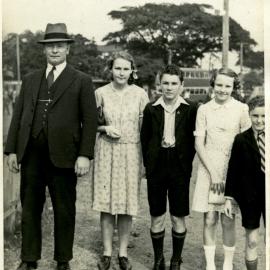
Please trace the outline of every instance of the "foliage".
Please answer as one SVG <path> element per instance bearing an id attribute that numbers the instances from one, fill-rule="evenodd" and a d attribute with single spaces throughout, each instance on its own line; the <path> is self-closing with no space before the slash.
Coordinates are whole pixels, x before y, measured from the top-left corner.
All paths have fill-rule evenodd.
<path id="1" fill-rule="evenodd" d="M 243 76 L 243 88 L 246 90 L 252 90 L 257 86 L 262 86 L 264 82 L 264 74 L 261 70 L 261 72 L 257 72 L 253 70 Z"/>
<path id="2" fill-rule="evenodd" d="M 71 45 L 70 53 L 68 57 L 68 62 L 78 69 L 96 78 L 101 76 L 105 65 L 103 60 L 100 57 L 94 40 L 90 40 L 79 34 L 71 36 L 75 41 L 74 45 Z M 42 45 L 37 43 L 37 41 L 43 39 L 44 33 L 40 31 L 35 33 L 35 34 L 28 30 L 19 35 L 20 45 L 20 63 L 21 75 L 23 76 L 32 71 L 43 67 L 46 63 L 46 59 L 43 53 Z M 2 43 L 3 59 L 3 75 L 4 79 L 15 79 L 17 76 L 16 51 L 16 33 L 9 33 Z"/>
<path id="3" fill-rule="evenodd" d="M 156 4 L 148 3 L 143 6 L 137 7 L 126 6 L 119 10 L 114 10 L 109 13 L 112 19 L 120 20 L 124 27 L 119 31 L 110 33 L 103 39 L 110 44 L 118 43 L 133 53 L 139 55 L 147 53 L 152 57 L 148 58 L 161 58 L 166 64 L 168 56 L 168 48 L 172 51 L 173 55 L 172 62 L 184 67 L 192 67 L 197 66 L 197 60 L 203 58 L 204 53 L 211 52 L 217 52 L 221 50 L 222 42 L 222 17 L 218 15 L 213 15 L 213 6 L 202 4 L 184 4 L 180 5 L 168 4 Z M 256 45 L 256 42 L 250 38 L 249 32 L 245 30 L 234 20 L 230 18 L 230 50 L 239 50 L 239 43 L 244 42 L 249 45 Z"/>

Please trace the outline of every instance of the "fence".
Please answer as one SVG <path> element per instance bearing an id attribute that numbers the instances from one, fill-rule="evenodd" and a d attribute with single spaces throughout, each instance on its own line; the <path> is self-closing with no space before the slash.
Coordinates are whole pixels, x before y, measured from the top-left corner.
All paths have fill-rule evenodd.
<path id="1" fill-rule="evenodd" d="M 19 193 L 20 185 L 20 175 L 11 173 L 8 168 L 6 162 L 6 156 L 3 160 L 3 174 L 4 198 L 4 229 L 5 233 L 13 233 L 16 225 L 16 221 L 17 211 L 19 207 L 20 209 Z"/>

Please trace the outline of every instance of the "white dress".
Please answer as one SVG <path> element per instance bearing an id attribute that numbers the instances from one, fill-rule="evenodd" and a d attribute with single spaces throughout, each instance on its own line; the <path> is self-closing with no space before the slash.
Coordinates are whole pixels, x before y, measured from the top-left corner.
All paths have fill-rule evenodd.
<path id="1" fill-rule="evenodd" d="M 201 136 L 205 137 L 205 148 L 208 156 L 219 175 L 222 181 L 226 182 L 226 179 L 228 164 L 235 135 L 248 129 L 251 125 L 247 105 L 238 101 L 233 98 L 225 104 L 220 105 L 213 99 L 207 103 L 200 106 L 197 112 L 195 136 Z M 200 212 L 217 211 L 224 212 L 224 205 L 208 204 L 208 197 L 210 186 L 210 175 L 198 157 L 199 162 L 198 167 L 197 178 L 193 198 L 192 210 Z M 237 205 L 234 204 L 233 213 L 237 212 Z"/>
<path id="2" fill-rule="evenodd" d="M 142 118 L 144 109 L 149 100 L 145 90 L 135 85 L 128 86 L 120 96 L 118 91 L 113 89 L 111 83 L 95 90 L 97 106 L 102 105 L 105 119 L 107 125 L 112 125 L 120 131 L 121 135 L 120 139 L 113 139 L 102 133 L 98 135 L 95 147 L 95 154 L 93 166 L 93 178 L 92 205 L 93 209 L 99 211 L 113 214 L 121 214 L 136 215 L 138 211 L 140 182 L 141 180 L 142 159 L 140 139 L 140 119 Z"/>

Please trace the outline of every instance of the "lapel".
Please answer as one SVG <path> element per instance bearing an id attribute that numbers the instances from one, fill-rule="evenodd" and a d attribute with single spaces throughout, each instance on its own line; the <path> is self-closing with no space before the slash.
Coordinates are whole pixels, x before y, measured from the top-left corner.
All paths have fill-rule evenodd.
<path id="1" fill-rule="evenodd" d="M 38 71 L 34 74 L 33 78 L 30 83 L 30 87 L 32 88 L 32 98 L 33 104 L 36 104 L 41 83 L 41 82 L 46 70 L 46 68 L 44 68 Z"/>
<path id="2" fill-rule="evenodd" d="M 75 71 L 71 66 L 67 64 L 66 68 L 63 71 L 59 76 L 56 81 L 55 83 L 55 87 L 56 87 L 53 100 L 51 104 L 51 108 L 53 106 L 62 95 L 72 82 L 74 81 L 76 72 Z"/>
<path id="3" fill-rule="evenodd" d="M 186 112 L 187 111 L 189 106 L 185 104 L 181 103 L 179 107 L 177 109 L 175 113 L 175 129 L 176 131 L 179 124 L 183 118 L 185 116 Z"/>
<path id="4" fill-rule="evenodd" d="M 250 146 L 249 147 L 254 151 L 254 157 L 256 160 L 256 161 L 260 163 L 260 154 L 258 146 L 255 138 L 254 135 L 252 128 L 250 128 L 242 134 L 244 135 L 243 137 L 246 144 Z"/>
<path id="5" fill-rule="evenodd" d="M 164 122 L 164 110 L 162 106 L 160 105 L 156 105 L 158 106 L 152 106 L 153 110 L 153 114 L 155 119 L 157 120 L 159 128 L 160 134 L 162 136 L 163 136 Z"/>

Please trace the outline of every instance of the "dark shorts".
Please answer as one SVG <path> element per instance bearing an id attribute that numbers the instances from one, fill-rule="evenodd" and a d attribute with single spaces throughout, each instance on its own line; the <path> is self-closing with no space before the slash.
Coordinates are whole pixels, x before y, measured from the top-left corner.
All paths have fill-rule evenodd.
<path id="1" fill-rule="evenodd" d="M 254 202 L 247 205 L 241 206 L 240 204 L 240 209 L 242 217 L 242 225 L 244 228 L 252 230 L 260 227 L 260 221 L 261 217 L 263 217 L 264 225 L 265 227 L 265 195 L 264 190 L 261 190 L 260 194 L 261 195 L 257 197 L 260 198 Z"/>
<path id="2" fill-rule="evenodd" d="M 148 195 L 148 199 L 150 210 L 150 214 L 155 217 L 160 216 L 166 213 L 167 198 L 168 197 L 170 214 L 177 217 L 181 217 L 189 215 L 189 178 L 185 176 L 178 158 L 175 148 L 162 148 L 160 151 L 159 158 L 154 173 L 147 179 Z"/>

